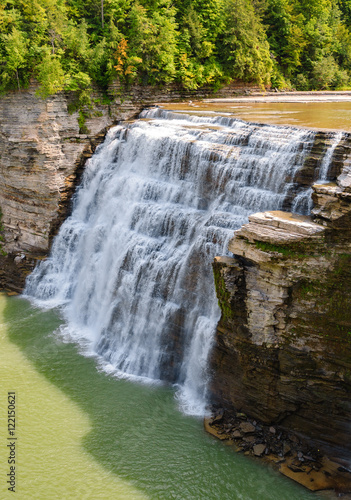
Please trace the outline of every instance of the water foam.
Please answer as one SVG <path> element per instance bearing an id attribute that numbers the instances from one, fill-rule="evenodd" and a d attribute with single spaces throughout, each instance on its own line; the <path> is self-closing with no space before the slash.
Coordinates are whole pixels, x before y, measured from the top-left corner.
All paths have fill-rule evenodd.
<path id="1" fill-rule="evenodd" d="M 157 110 L 142 113 L 143 120 L 109 130 L 105 141 L 87 163 L 81 185 L 76 192 L 73 213 L 64 223 L 54 241 L 50 258 L 40 263 L 27 280 L 25 294 L 42 306 L 62 306 L 69 330 L 76 340 L 82 339 L 99 358 L 109 372 L 144 380 L 164 380 L 177 385 L 180 404 L 187 413 L 202 415 L 206 410 L 206 390 L 208 378 L 208 358 L 220 312 L 215 294 L 211 263 L 215 255 L 225 255 L 234 230 L 246 222 L 250 213 L 283 208 L 294 189 L 294 176 L 313 145 L 314 132 L 295 128 L 252 124 L 226 117 L 202 117 L 183 115 Z"/>

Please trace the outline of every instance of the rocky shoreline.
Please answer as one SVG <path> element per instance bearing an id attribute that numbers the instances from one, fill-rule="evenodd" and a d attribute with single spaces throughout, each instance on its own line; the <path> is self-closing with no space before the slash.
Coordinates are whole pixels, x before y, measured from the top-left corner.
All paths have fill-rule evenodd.
<path id="1" fill-rule="evenodd" d="M 284 430 L 274 425 L 266 425 L 248 417 L 242 412 L 230 412 L 217 408 L 213 408 L 211 417 L 204 418 L 204 427 L 207 432 L 231 447 L 237 452 L 241 452 L 246 456 L 256 457 L 270 464 L 281 473 L 312 491 L 320 491 L 327 490 L 334 493 L 333 497 L 341 497 L 345 500 L 351 498 L 351 471 L 347 463 L 342 460 L 331 460 L 302 437 Z"/>

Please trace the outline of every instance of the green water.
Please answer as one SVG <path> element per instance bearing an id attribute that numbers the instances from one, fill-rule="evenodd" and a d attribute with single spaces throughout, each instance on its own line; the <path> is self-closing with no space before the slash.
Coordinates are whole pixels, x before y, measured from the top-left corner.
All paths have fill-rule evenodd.
<path id="1" fill-rule="evenodd" d="M 24 299 L 0 296 L 0 349 L 1 411 L 0 498 L 11 498 L 15 495 L 7 490 L 6 477 L 8 467 L 7 391 L 16 391 L 16 499 L 124 499 L 128 500 L 149 499 L 195 499 L 292 500 L 317 499 L 317 497 L 263 465 L 236 453 L 204 432 L 201 420 L 182 415 L 178 410 L 172 389 L 164 387 L 146 386 L 114 378 L 98 371 L 94 359 L 81 356 L 74 344 L 62 342 L 53 332 L 61 324 L 57 312 L 36 310 Z"/>

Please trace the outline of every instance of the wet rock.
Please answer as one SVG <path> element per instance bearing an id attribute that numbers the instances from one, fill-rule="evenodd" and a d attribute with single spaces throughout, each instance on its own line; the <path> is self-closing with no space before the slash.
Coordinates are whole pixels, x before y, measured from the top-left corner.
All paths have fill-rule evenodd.
<path id="1" fill-rule="evenodd" d="M 242 435 L 240 431 L 239 430 L 235 430 L 233 433 L 233 437 L 237 439 L 242 437 Z"/>
<path id="2" fill-rule="evenodd" d="M 228 438 L 228 436 L 227 435 L 222 432 L 224 431 L 213 426 L 212 425 L 210 422 L 211 419 L 210 419 L 206 417 L 204 419 L 204 427 L 207 432 L 220 440 L 227 440 Z"/>
<path id="3" fill-rule="evenodd" d="M 222 410 L 218 412 L 217 412 L 215 416 L 213 416 L 212 420 L 212 424 L 213 423 L 221 422 L 223 419 L 224 411 Z"/>
<path id="4" fill-rule="evenodd" d="M 254 433 L 255 431 L 256 430 L 254 425 L 249 422 L 243 422 L 241 423 L 240 424 L 240 429 L 243 433 L 247 434 L 248 433 Z"/>
<path id="5" fill-rule="evenodd" d="M 14 258 L 14 262 L 16 265 L 20 265 L 25 259 L 27 257 L 23 254 L 19 255 L 18 255 Z"/>
<path id="6" fill-rule="evenodd" d="M 255 438 L 253 435 L 249 435 L 251 436 L 247 436 L 243 437 L 243 441 L 247 442 L 248 443 L 254 443 L 256 439 Z"/>
<path id="7" fill-rule="evenodd" d="M 255 444 L 253 448 L 253 452 L 255 456 L 262 456 L 264 454 L 266 447 L 266 445 L 264 444 Z"/>
<path id="8" fill-rule="evenodd" d="M 294 472 L 304 472 L 304 469 L 303 469 L 292 464 L 287 466 L 289 467 L 288 468 Z"/>
<path id="9" fill-rule="evenodd" d="M 304 465 L 299 467 L 295 466 L 291 461 L 281 464 L 279 471 L 286 476 L 292 479 L 313 491 L 318 491 L 327 489 L 330 490 L 334 489 L 341 493 L 347 493 L 351 492 L 351 484 L 349 474 L 345 474 L 344 472 L 338 471 L 338 464 L 329 460 L 324 456 L 322 465 L 319 471 Z"/>
<path id="10" fill-rule="evenodd" d="M 291 452 L 291 446 L 286 442 L 284 442 L 283 445 L 283 456 L 284 456 Z"/>
<path id="11" fill-rule="evenodd" d="M 247 417 L 245 413 L 239 412 L 240 413 L 236 413 L 236 417 L 240 419 L 246 419 Z"/>

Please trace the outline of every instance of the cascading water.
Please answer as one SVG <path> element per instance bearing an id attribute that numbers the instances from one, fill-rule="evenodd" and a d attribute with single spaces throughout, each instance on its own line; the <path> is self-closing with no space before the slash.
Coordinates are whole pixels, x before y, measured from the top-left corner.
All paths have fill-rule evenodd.
<path id="1" fill-rule="evenodd" d="M 319 179 L 315 182 L 322 183 L 328 182 L 328 176 L 333 159 L 334 152 L 345 134 L 342 132 L 333 132 L 329 134 L 330 144 L 327 149 L 322 159 L 319 169 Z M 312 186 L 300 192 L 296 197 L 292 205 L 292 211 L 305 215 L 310 214 L 313 208 L 312 191 L 313 193 Z"/>
<path id="2" fill-rule="evenodd" d="M 46 307 L 62 306 L 70 333 L 91 347 L 117 375 L 168 381 L 179 386 L 178 394 L 185 412 L 203 415 L 206 403 L 207 361 L 216 325 L 220 315 L 215 294 L 211 265 L 214 255 L 226 255 L 228 241 L 252 212 L 281 208 L 291 196 L 294 176 L 313 144 L 314 132 L 286 127 L 255 125 L 224 117 L 200 117 L 177 114 L 155 109 L 142 112 L 140 121 L 110 129 L 105 141 L 87 163 L 81 185 L 76 193 L 72 215 L 66 220 L 54 242 L 50 257 L 39 265 L 27 280 L 25 294 Z"/>
<path id="3" fill-rule="evenodd" d="M 322 160 L 319 172 L 319 182 L 326 182 L 333 156 L 336 148 L 340 142 L 343 136 L 343 132 L 337 132 L 331 134 L 331 143 L 326 152 Z"/>

